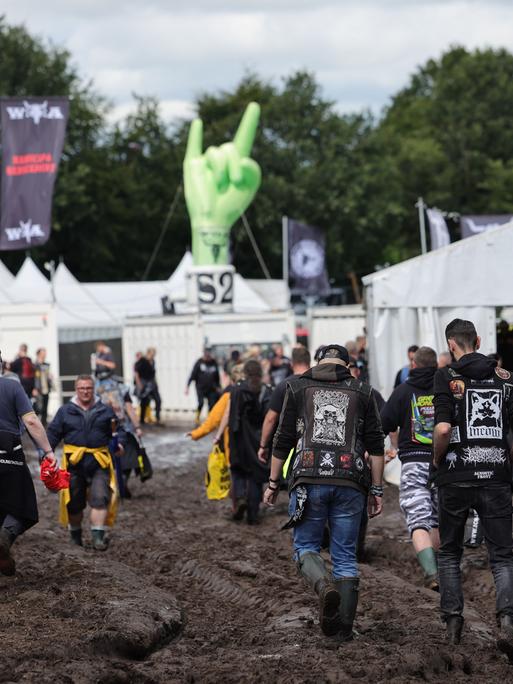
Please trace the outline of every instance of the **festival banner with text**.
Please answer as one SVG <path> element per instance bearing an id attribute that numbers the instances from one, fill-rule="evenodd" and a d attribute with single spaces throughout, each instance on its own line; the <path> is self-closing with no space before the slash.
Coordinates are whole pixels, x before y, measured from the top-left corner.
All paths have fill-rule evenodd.
<path id="1" fill-rule="evenodd" d="M 44 244 L 50 237 L 53 189 L 63 148 L 70 103 L 64 97 L 26 98 L 0 98 L 2 145 L 1 207 L 0 230 L 0 250 L 27 249 L 31 247 Z"/>

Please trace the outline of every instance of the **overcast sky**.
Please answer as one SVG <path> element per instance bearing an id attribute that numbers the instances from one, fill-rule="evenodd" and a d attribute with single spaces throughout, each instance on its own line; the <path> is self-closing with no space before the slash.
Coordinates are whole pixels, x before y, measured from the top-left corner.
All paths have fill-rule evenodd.
<path id="1" fill-rule="evenodd" d="M 451 45 L 459 44 L 468 47 L 506 47 L 513 50 L 513 0 L 258 0 L 93 0 L 2 0 L 0 8 L 9 23 L 24 23 L 30 31 L 69 49 L 82 75 L 93 79 L 96 88 L 114 103 L 113 119 L 122 116 L 132 107 L 131 94 L 154 95 L 161 101 L 163 114 L 169 119 L 192 114 L 191 103 L 198 92 L 233 88 L 247 69 L 277 81 L 294 70 L 307 68 L 316 74 L 326 96 L 335 101 L 342 112 L 370 108 L 377 113 L 394 93 L 406 83 L 409 75 L 428 58 L 437 57 Z"/>

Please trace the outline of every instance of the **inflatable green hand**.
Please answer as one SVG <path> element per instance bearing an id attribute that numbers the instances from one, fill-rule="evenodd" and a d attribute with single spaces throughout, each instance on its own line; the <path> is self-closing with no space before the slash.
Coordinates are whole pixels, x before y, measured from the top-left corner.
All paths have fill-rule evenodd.
<path id="1" fill-rule="evenodd" d="M 209 147 L 205 153 L 202 153 L 203 125 L 200 119 L 193 120 L 190 128 L 184 164 L 184 181 L 185 197 L 192 228 L 192 252 L 194 265 L 223 265 L 229 263 L 229 237 L 231 227 L 247 208 L 255 195 L 261 181 L 261 172 L 257 163 L 249 157 L 252 147 L 260 115 L 259 105 L 253 102 L 247 107 L 233 141 L 217 147 Z"/>

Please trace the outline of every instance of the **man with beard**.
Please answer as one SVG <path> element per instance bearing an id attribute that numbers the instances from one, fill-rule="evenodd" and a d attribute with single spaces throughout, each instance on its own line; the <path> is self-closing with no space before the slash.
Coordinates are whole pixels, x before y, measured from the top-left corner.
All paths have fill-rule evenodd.
<path id="1" fill-rule="evenodd" d="M 112 409 L 103 403 L 94 393 L 94 382 L 90 375 L 78 375 L 75 384 L 76 395 L 66 404 L 60 407 L 55 417 L 48 427 L 48 437 L 53 449 L 63 440 L 63 458 L 62 467 L 71 473 L 70 487 L 60 493 L 60 523 L 69 526 L 71 541 L 82 547 L 82 526 L 83 512 L 88 501 L 90 507 L 90 515 L 93 549 L 103 551 L 107 549 L 108 541 L 105 535 L 106 527 L 113 524 L 115 515 L 117 491 L 113 460 L 109 447 L 112 437 L 112 429 L 116 424 L 116 417 Z M 122 426 L 118 426 L 118 452 L 122 454 L 126 435 Z"/>
<path id="2" fill-rule="evenodd" d="M 319 353 L 319 364 L 297 378 L 289 380 L 282 414 L 274 441 L 269 484 L 264 495 L 264 503 L 274 505 L 279 493 L 279 479 L 283 463 L 294 446 L 297 452 L 292 467 L 289 510 L 291 517 L 287 526 L 293 527 L 295 558 L 300 572 L 319 597 L 319 622 L 324 634 L 346 640 L 350 639 L 358 601 L 359 583 L 356 550 L 362 512 L 368 492 L 369 518 L 378 515 L 382 510 L 384 440 L 378 411 L 370 387 L 351 376 L 348 366 L 350 359 L 346 348 L 330 343 Z M 333 576 L 328 572 L 320 552 L 326 522 L 330 527 L 330 553 L 333 566 Z M 371 471 L 365 465 L 365 451 L 370 454 Z"/>
<path id="3" fill-rule="evenodd" d="M 463 599 L 460 562 L 462 557 L 465 523 L 470 509 L 475 509 L 482 523 L 496 590 L 496 613 L 500 631 L 497 646 L 513 661 L 513 575 L 511 462 L 507 435 L 513 424 L 513 378 L 509 372 L 497 366 L 497 362 L 479 353 L 480 341 L 472 321 L 455 319 L 446 326 L 445 335 L 454 363 L 437 371 L 434 384 L 435 421 L 433 462 L 437 469 L 435 482 L 438 487 L 440 538 L 439 566 L 441 613 L 446 626 L 448 639 L 453 645 L 460 642 L 463 625 Z"/>
<path id="4" fill-rule="evenodd" d="M 399 427 L 398 444 L 398 456 L 402 464 L 399 500 L 419 563 L 424 573 L 424 583 L 427 588 L 438 590 L 438 573 L 435 553 L 439 544 L 436 490 L 431 487 L 429 481 L 432 452 L 432 438 L 434 423 L 433 390 L 434 377 L 437 369 L 437 353 L 429 347 L 421 347 L 415 352 L 412 362 L 412 366 L 407 380 L 396 388 L 381 411 L 382 427 L 385 434 L 395 432 Z"/>

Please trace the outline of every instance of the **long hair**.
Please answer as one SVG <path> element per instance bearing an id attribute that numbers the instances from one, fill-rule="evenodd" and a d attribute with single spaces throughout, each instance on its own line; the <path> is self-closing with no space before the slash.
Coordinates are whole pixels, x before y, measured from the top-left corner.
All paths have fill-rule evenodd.
<path id="1" fill-rule="evenodd" d="M 262 384 L 263 371 L 260 363 L 254 359 L 250 359 L 245 362 L 243 369 L 244 374 L 249 388 L 252 392 L 258 393 L 260 391 Z"/>

